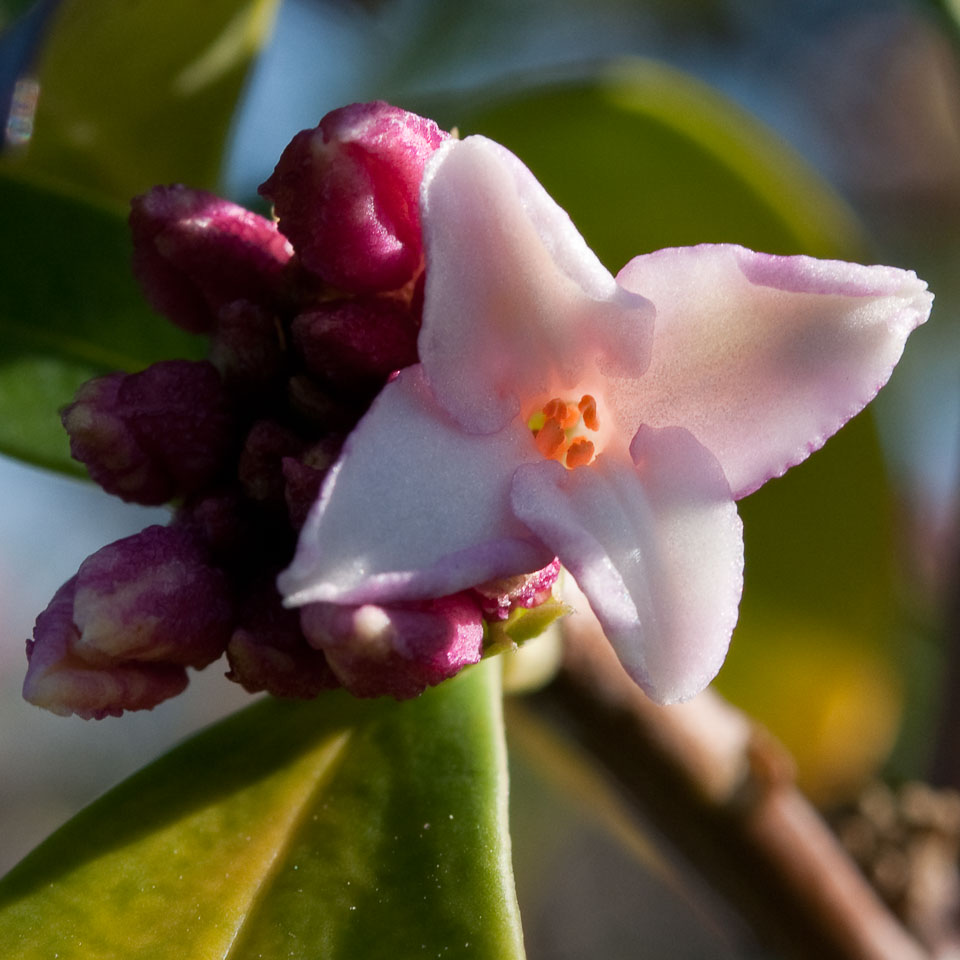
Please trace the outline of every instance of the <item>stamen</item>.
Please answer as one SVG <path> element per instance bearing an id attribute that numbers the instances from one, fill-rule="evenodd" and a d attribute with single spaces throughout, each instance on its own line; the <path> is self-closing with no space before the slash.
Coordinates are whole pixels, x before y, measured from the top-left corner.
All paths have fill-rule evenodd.
<path id="1" fill-rule="evenodd" d="M 574 426 L 580 418 L 575 408 L 558 398 L 554 398 L 544 406 L 543 411 L 547 418 L 556 420 L 562 428 L 567 429 Z"/>
<path id="2" fill-rule="evenodd" d="M 566 465 L 570 470 L 588 464 L 593 457 L 595 448 L 593 442 L 583 437 L 577 437 L 571 442 L 566 455 Z"/>
<path id="3" fill-rule="evenodd" d="M 554 458 L 561 451 L 566 442 L 566 435 L 560 423 L 555 419 L 551 417 L 536 434 L 535 441 L 538 449 L 545 458 Z"/>
<path id="4" fill-rule="evenodd" d="M 597 411 L 596 400 L 592 395 L 586 394 L 581 399 L 578 405 L 578 409 L 582 415 L 584 425 L 589 429 L 595 431 L 599 430 L 599 421 Z"/>

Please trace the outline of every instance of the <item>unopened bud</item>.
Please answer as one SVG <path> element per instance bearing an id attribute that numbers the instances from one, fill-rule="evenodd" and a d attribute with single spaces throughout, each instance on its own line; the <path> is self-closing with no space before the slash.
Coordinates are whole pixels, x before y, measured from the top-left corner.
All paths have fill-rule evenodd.
<path id="1" fill-rule="evenodd" d="M 327 114 L 316 129 L 299 132 L 284 151 L 272 176 L 260 188 L 260 193 L 272 200 L 282 231 L 292 241 L 302 265 L 332 287 L 356 294 L 400 289 L 413 278 L 423 262 L 419 210 L 419 190 L 426 160 L 448 136 L 432 121 L 382 102 L 351 104 Z"/>
<path id="2" fill-rule="evenodd" d="M 245 300 L 239 300 L 228 304 L 219 311 L 215 330 L 212 336 L 209 357 L 226 384 L 237 392 L 245 393 L 267 385 L 281 373 L 283 366 L 283 346 L 279 323 L 274 313 Z"/>
<path id="3" fill-rule="evenodd" d="M 175 360 L 159 362 L 136 374 L 115 373 L 91 380 L 80 388 L 74 400 L 60 415 L 69 435 L 72 456 L 86 465 L 92 479 L 107 491 L 129 501 L 155 506 L 178 496 L 186 496 L 204 487 L 217 474 L 232 444 L 232 420 L 223 388 L 215 368 L 207 362 Z"/>
<path id="4" fill-rule="evenodd" d="M 464 667 L 481 660 L 483 645 L 483 626 L 479 609 L 470 597 L 463 593 L 402 607 L 363 606 L 351 607 L 329 604 L 310 604 L 301 610 L 301 625 L 309 643 L 324 652 L 331 667 L 345 688 L 358 697 L 391 696 L 399 700 L 418 696 L 424 689 L 456 674 Z"/>
<path id="5" fill-rule="evenodd" d="M 314 445 L 300 458 L 287 457 L 283 460 L 282 469 L 285 482 L 284 494 L 291 526 L 297 531 L 301 529 L 312 506 L 318 498 L 321 485 L 329 470 L 338 457 L 343 441 L 343 437 L 331 436 Z"/>
<path id="6" fill-rule="evenodd" d="M 209 565 L 205 548 L 190 531 L 176 527 L 151 526 L 140 533 L 108 545 L 85 560 L 78 572 L 57 594 L 36 623 L 33 640 L 28 645 L 29 667 L 23 695 L 30 701 L 62 714 L 76 713 L 88 717 L 117 715 L 124 710 L 144 709 L 180 692 L 186 684 L 185 667 L 203 668 L 223 653 L 232 628 L 233 607 L 225 574 Z"/>
<path id="7" fill-rule="evenodd" d="M 417 362 L 417 339 L 419 331 L 419 317 L 414 315 L 406 301 L 387 297 L 362 297 L 352 300 L 331 301 L 295 318 L 291 330 L 294 343 L 310 371 L 331 383 L 349 388 L 380 387 L 391 372 Z"/>
<path id="8" fill-rule="evenodd" d="M 176 185 L 156 187 L 131 201 L 130 225 L 134 247 L 133 270 L 152 306 L 178 326 L 193 332 L 207 332 L 214 327 L 218 312 L 225 304 L 241 299 L 269 308 L 281 295 L 285 267 L 292 255 L 292 247 L 273 222 L 207 192 Z"/>
<path id="9" fill-rule="evenodd" d="M 240 684 L 250 693 L 264 691 L 280 697 L 308 699 L 340 685 L 322 652 L 309 646 L 301 631 L 297 611 L 284 608 L 271 578 L 248 590 L 238 617 L 239 625 L 234 631 L 227 648 L 230 670 L 226 677 Z"/>
<path id="10" fill-rule="evenodd" d="M 37 618 L 33 640 L 27 640 L 28 667 L 23 687 L 23 696 L 27 701 L 61 716 L 77 715 L 85 719 L 101 719 L 107 716 L 119 716 L 126 710 L 151 709 L 159 703 L 182 692 L 188 683 L 186 668 L 177 665 L 160 663 L 91 663 L 74 654 L 73 647 L 80 633 L 73 621 L 73 607 L 76 577 L 62 586 L 44 612 Z"/>

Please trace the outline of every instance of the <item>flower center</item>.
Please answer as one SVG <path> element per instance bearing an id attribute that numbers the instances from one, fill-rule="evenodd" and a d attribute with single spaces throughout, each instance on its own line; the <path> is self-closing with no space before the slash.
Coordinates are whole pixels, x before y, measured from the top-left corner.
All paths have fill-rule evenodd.
<path id="1" fill-rule="evenodd" d="M 547 402 L 528 419 L 528 424 L 534 436 L 537 447 L 544 457 L 556 460 L 571 469 L 591 463 L 595 454 L 595 443 L 588 433 L 596 434 L 600 427 L 596 400 L 591 394 L 584 394 L 576 404 L 555 397 Z"/>

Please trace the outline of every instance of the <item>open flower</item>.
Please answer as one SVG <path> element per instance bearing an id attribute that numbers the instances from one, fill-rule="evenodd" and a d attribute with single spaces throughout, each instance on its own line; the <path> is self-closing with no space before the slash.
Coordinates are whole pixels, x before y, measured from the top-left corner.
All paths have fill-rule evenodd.
<path id="1" fill-rule="evenodd" d="M 742 534 L 734 501 L 804 459 L 872 398 L 890 375 L 910 331 L 927 318 L 933 298 L 913 272 L 797 257 L 769 256 L 726 245 L 665 250 L 635 258 L 613 279 L 565 215 L 515 156 L 482 136 L 443 143 L 427 163 L 420 195 L 427 282 L 417 364 L 388 383 L 345 444 L 301 533 L 297 556 L 278 582 L 289 603 L 394 604 L 449 595 L 478 584 L 544 568 L 556 556 L 577 580 L 629 674 L 653 697 L 663 702 L 691 698 L 711 680 L 722 663 L 736 619 L 742 584 Z"/>

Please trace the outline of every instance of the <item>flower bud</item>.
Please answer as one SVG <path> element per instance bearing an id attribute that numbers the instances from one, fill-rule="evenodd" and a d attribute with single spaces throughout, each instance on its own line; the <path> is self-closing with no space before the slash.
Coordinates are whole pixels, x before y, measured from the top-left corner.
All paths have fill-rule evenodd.
<path id="1" fill-rule="evenodd" d="M 207 332 L 213 328 L 219 308 L 240 298 L 270 308 L 281 295 L 285 267 L 292 255 L 292 247 L 273 222 L 212 194 L 178 185 L 155 188 L 131 201 L 130 224 L 134 248 L 133 270 L 150 304 L 177 325 L 191 332 Z"/>
<path id="2" fill-rule="evenodd" d="M 393 696 L 397 701 L 417 696 L 426 689 L 456 674 L 464 667 L 481 660 L 483 645 L 483 626 L 479 608 L 467 594 L 462 593 L 403 607 L 385 607 L 370 605 L 351 607 L 329 604 L 312 604 L 301 609 L 301 625 L 308 642 L 325 653 L 328 663 L 343 685 L 354 695 L 360 697 Z"/>
<path id="3" fill-rule="evenodd" d="M 549 565 L 533 573 L 494 580 L 473 588 L 484 615 L 489 620 L 506 620 L 514 609 L 519 608 L 529 609 L 539 606 L 551 597 L 553 587 L 558 577 L 561 565 L 559 559 L 555 558 Z"/>
<path id="4" fill-rule="evenodd" d="M 426 160 L 448 136 L 432 121 L 382 102 L 347 105 L 326 115 L 317 128 L 300 132 L 285 149 L 272 176 L 260 187 L 260 193 L 272 200 L 283 233 L 291 239 L 302 265 L 331 286 L 356 294 L 400 289 L 411 280 L 422 264 L 422 248 L 419 211 L 419 189 Z"/>
<path id="5" fill-rule="evenodd" d="M 286 457 L 281 464 L 285 483 L 284 495 L 292 528 L 297 531 L 301 529 L 313 504 L 317 500 L 322 482 L 339 455 L 344 438 L 332 435 L 316 443 L 300 458 Z"/>
<path id="6" fill-rule="evenodd" d="M 60 715 L 75 713 L 87 719 L 118 715 L 125 710 L 148 709 L 185 689 L 187 678 L 185 667 L 205 667 L 224 651 L 232 624 L 232 605 L 225 575 L 208 565 L 204 548 L 191 534 L 179 528 L 155 526 L 105 547 L 88 558 L 37 619 L 33 639 L 27 643 L 28 668 L 23 697 Z"/>
<path id="7" fill-rule="evenodd" d="M 226 677 L 240 684 L 250 693 L 266 691 L 275 696 L 308 699 L 340 685 L 322 652 L 309 646 L 300 629 L 298 611 L 285 609 L 271 577 L 247 591 L 238 618 L 239 624 L 232 635 L 226 651 L 231 668 Z"/>
<path id="8" fill-rule="evenodd" d="M 113 373 L 90 381 L 80 388 L 73 402 L 61 412 L 62 422 L 69 435 L 72 456 L 86 465 L 92 479 L 109 492 L 129 501 L 155 506 L 178 496 L 186 496 L 204 487 L 218 472 L 232 444 L 232 420 L 223 388 L 216 370 L 207 362 L 173 360 L 160 362 L 136 374 Z"/>
<path id="9" fill-rule="evenodd" d="M 387 297 L 363 297 L 352 300 L 331 301 L 296 317 L 291 328 L 294 345 L 303 358 L 309 371 L 338 386 L 356 389 L 380 387 L 391 372 L 417 362 L 417 339 L 419 331 L 419 317 L 415 316 L 405 301 Z"/>
<path id="10" fill-rule="evenodd" d="M 73 618 L 80 635 L 72 647 L 78 655 L 91 662 L 110 660 L 164 661 L 197 668 L 205 667 L 223 653 L 232 625 L 232 605 L 228 581 L 222 571 L 209 565 L 207 551 L 193 532 L 179 527 L 154 525 L 134 535 L 105 546 L 84 561 L 77 574 Z"/>
<path id="11" fill-rule="evenodd" d="M 218 313 L 217 322 L 211 341 L 209 359 L 218 370 L 224 382 L 239 395 L 267 385 L 279 376 L 283 368 L 283 350 L 277 317 L 274 313 L 245 300 L 238 300 L 224 306 Z"/>
<path id="12" fill-rule="evenodd" d="M 34 633 L 36 639 L 27 641 L 28 666 L 23 688 L 23 696 L 27 701 L 61 716 L 77 715 L 85 719 L 101 719 L 107 716 L 120 716 L 124 710 L 151 709 L 159 703 L 182 692 L 188 681 L 185 667 L 170 664 L 125 662 L 103 665 L 90 664 L 72 652 L 72 646 L 79 634 L 72 618 L 76 577 L 60 588 L 48 607 L 37 619 Z"/>
<path id="13" fill-rule="evenodd" d="M 272 420 L 260 420 L 253 425 L 245 440 L 238 464 L 238 476 L 243 490 L 247 497 L 255 501 L 283 501 L 285 492 L 285 479 L 282 465 L 285 458 L 300 456 L 307 443 L 291 430 Z"/>

